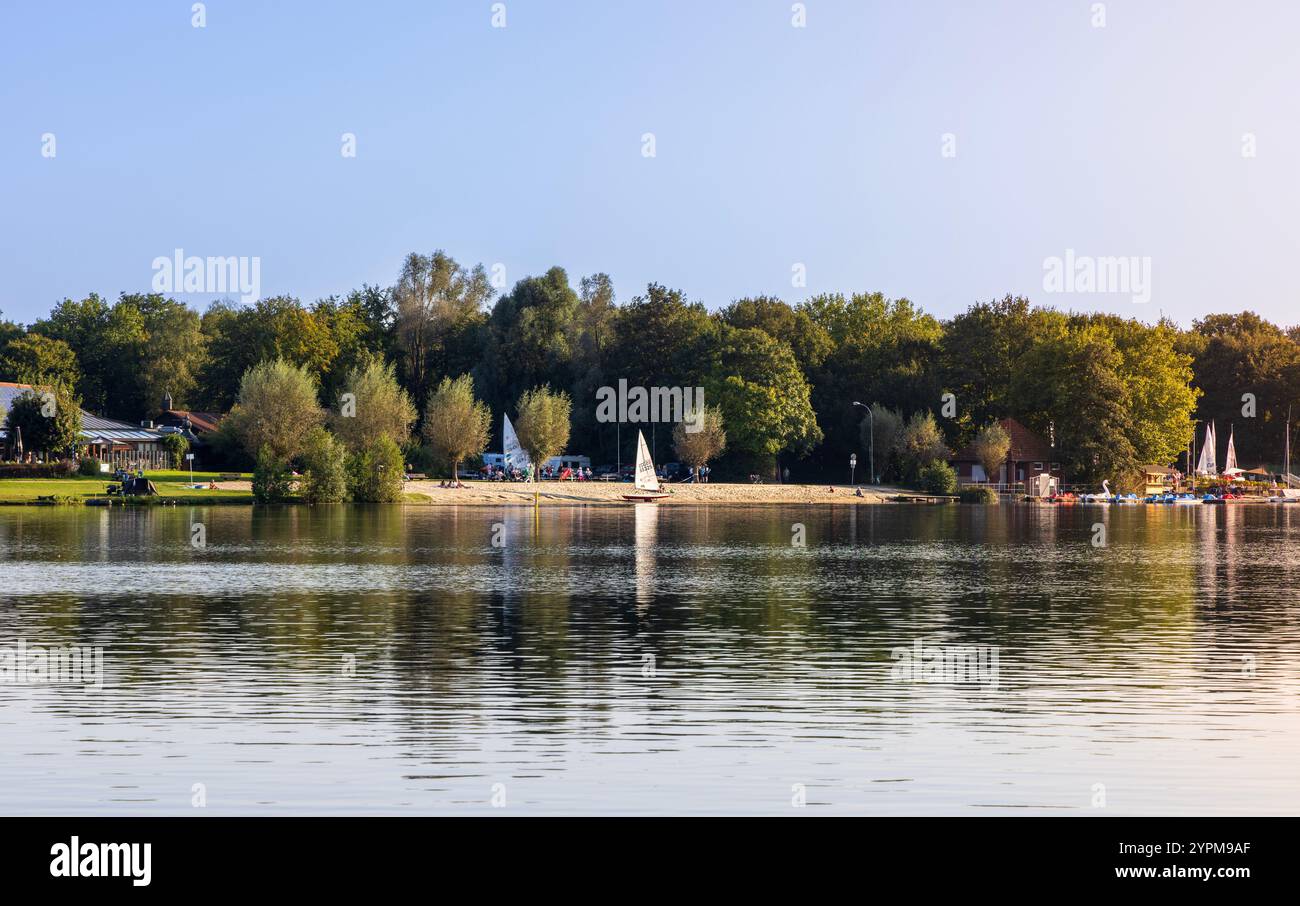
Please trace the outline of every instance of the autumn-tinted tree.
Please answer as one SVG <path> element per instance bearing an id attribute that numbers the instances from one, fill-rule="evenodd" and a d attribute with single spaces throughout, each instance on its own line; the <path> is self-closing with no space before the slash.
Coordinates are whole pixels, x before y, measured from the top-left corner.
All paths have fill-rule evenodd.
<path id="1" fill-rule="evenodd" d="M 416 409 L 406 391 L 398 384 L 393 365 L 387 365 L 367 353 L 366 357 L 343 376 L 329 418 L 331 429 L 350 450 L 356 450 L 385 434 L 401 444 L 406 441 L 417 416 Z"/>
<path id="2" fill-rule="evenodd" d="M 545 386 L 525 391 L 520 397 L 516 407 L 517 416 L 514 422 L 519 441 L 533 465 L 535 481 L 539 469 L 546 460 L 562 453 L 568 444 L 572 403 L 567 393 L 556 392 Z"/>
<path id="3" fill-rule="evenodd" d="M 323 421 L 323 413 L 318 402 L 315 378 L 302 366 L 296 366 L 280 358 L 252 367 L 241 379 L 238 401 L 225 420 L 248 452 L 267 450 L 277 461 L 286 462 L 299 454 L 307 437 Z"/>
<path id="4" fill-rule="evenodd" d="M 998 423 L 991 423 L 980 430 L 972 443 L 973 450 L 988 479 L 994 477 L 1006 461 L 1011 442 L 1010 434 Z"/>
<path id="5" fill-rule="evenodd" d="M 933 414 L 928 411 L 914 413 L 906 423 L 898 442 L 899 452 L 903 465 L 903 474 L 906 481 L 913 482 L 918 481 L 922 470 L 934 462 L 945 462 L 950 454 L 942 433 Z"/>
<path id="6" fill-rule="evenodd" d="M 721 407 L 707 406 L 700 412 L 689 412 L 687 418 L 675 426 L 673 432 L 673 445 L 677 457 L 692 468 L 693 473 L 698 475 L 698 470 L 724 453 L 728 442 Z"/>
<path id="7" fill-rule="evenodd" d="M 479 455 L 488 447 L 491 431 L 491 412 L 486 405 L 475 398 L 473 379 L 467 373 L 455 379 L 445 378 L 431 394 L 427 403 L 422 433 L 437 457 L 448 464 L 453 480 L 458 476 L 460 463 L 468 457 Z"/>
<path id="8" fill-rule="evenodd" d="M 481 316 L 482 309 L 494 292 L 481 264 L 468 271 L 441 249 L 430 255 L 408 254 L 393 293 L 395 316 L 396 344 L 401 354 L 403 371 L 407 384 L 416 400 L 425 399 L 450 336 Z"/>

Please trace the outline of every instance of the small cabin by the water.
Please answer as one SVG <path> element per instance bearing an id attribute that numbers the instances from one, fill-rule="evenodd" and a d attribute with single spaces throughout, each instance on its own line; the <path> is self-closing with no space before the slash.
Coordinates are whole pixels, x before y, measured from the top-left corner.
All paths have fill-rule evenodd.
<path id="1" fill-rule="evenodd" d="M 1177 485 L 1177 481 L 1180 474 L 1176 469 L 1157 465 L 1146 465 L 1142 467 L 1144 475 L 1144 495 L 1150 496 L 1171 493 Z"/>
<path id="2" fill-rule="evenodd" d="M 949 462 L 956 471 L 960 482 L 989 482 L 1000 485 L 1011 485 L 1029 482 L 1041 473 L 1050 476 L 1059 486 L 1065 479 L 1061 463 L 1057 458 L 1057 452 L 1049 441 L 1011 417 L 998 421 L 1010 440 L 1006 459 L 991 476 L 987 474 L 972 444 L 955 453 Z"/>

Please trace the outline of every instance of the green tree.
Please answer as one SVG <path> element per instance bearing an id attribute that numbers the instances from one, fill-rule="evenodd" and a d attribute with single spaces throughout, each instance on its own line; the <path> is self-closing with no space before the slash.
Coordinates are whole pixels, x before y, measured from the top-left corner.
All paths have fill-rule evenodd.
<path id="1" fill-rule="evenodd" d="M 1016 379 L 1015 393 L 1028 426 L 1045 435 L 1052 424 L 1067 472 L 1076 481 L 1096 483 L 1106 478 L 1116 481 L 1131 473 L 1140 463 L 1127 431 L 1133 413 L 1129 389 L 1120 373 L 1124 361 L 1108 329 L 1101 323 L 1058 324 L 1053 334 L 1040 340 L 1026 355 Z"/>
<path id="2" fill-rule="evenodd" d="M 1001 300 L 974 305 L 945 324 L 938 359 L 941 386 L 954 394 L 960 405 L 956 421 L 958 433 L 968 439 L 976 427 L 1006 416 L 1013 411 L 1012 386 L 1021 358 L 1032 343 L 1035 335 L 1034 322 L 1037 317 L 1027 299 L 1008 295 Z"/>
<path id="3" fill-rule="evenodd" d="M 423 427 L 423 434 L 436 456 L 450 464 L 452 480 L 457 479 L 460 463 L 468 457 L 479 455 L 488 447 L 491 431 L 491 412 L 486 405 L 475 398 L 473 381 L 470 375 L 465 374 L 455 379 L 444 378 L 428 400 Z"/>
<path id="4" fill-rule="evenodd" d="M 98 412 L 108 412 L 108 389 L 110 384 L 130 373 L 120 370 L 120 353 L 117 334 L 110 329 L 109 318 L 111 308 L 107 302 L 94 293 L 81 300 L 64 299 L 55 305 L 48 318 L 37 321 L 32 327 L 32 332 L 66 343 L 76 355 L 81 374 L 76 389 L 89 409 Z"/>
<path id="5" fill-rule="evenodd" d="M 165 434 L 161 439 L 160 444 L 168 454 L 172 469 L 179 469 L 183 467 L 185 454 L 190 451 L 190 442 L 184 435 L 177 432 Z"/>
<path id="6" fill-rule="evenodd" d="M 336 436 L 351 450 L 359 449 L 381 435 L 389 436 L 400 444 L 406 441 L 418 414 L 409 396 L 398 383 L 393 366 L 367 354 L 366 358 L 346 373 L 342 380 L 329 421 Z"/>
<path id="7" fill-rule="evenodd" d="M 810 316 L 807 310 L 797 309 L 774 297 L 760 296 L 737 300 L 716 314 L 719 319 L 732 327 L 760 329 L 773 338 L 788 344 L 808 378 L 821 366 L 834 347 L 830 334 Z"/>
<path id="8" fill-rule="evenodd" d="M 759 329 L 739 329 L 722 324 L 716 344 L 711 351 L 712 366 L 705 380 L 706 398 L 721 409 L 728 431 L 728 443 L 732 449 L 774 463 L 781 453 L 805 454 L 823 438 L 810 402 L 810 389 L 788 346 Z"/>
<path id="9" fill-rule="evenodd" d="M 401 502 L 403 495 L 404 462 L 401 449 L 393 439 L 386 435 L 380 435 L 359 450 L 351 454 L 348 460 L 348 487 L 351 498 L 356 502 L 371 503 L 384 503 Z"/>
<path id="10" fill-rule="evenodd" d="M 1164 320 L 1153 326 L 1131 319 L 1122 319 L 1112 315 L 1093 315 L 1089 322 L 1106 324 L 1120 357 L 1117 374 L 1125 385 L 1129 408 L 1125 431 L 1137 465 L 1150 463 L 1164 465 L 1174 462 L 1187 447 L 1193 430 L 1193 416 L 1200 393 L 1193 383 L 1192 357 L 1177 349 L 1178 329 L 1172 323 Z M 1241 438 L 1249 443 L 1257 438 L 1256 432 L 1244 432 Z M 1255 452 L 1248 445 L 1242 456 Z M 1241 396 L 1237 394 L 1237 406 L 1240 413 Z"/>
<path id="11" fill-rule="evenodd" d="M 22 325 L 3 318 L 3 313 L 0 311 L 0 354 L 2 354 L 8 343 L 17 338 L 23 336 L 26 332 Z"/>
<path id="12" fill-rule="evenodd" d="M 557 387 L 570 387 L 575 379 L 573 365 L 574 353 L 580 331 L 579 323 L 580 301 L 563 268 L 553 267 L 540 277 L 528 277 L 517 282 L 510 293 L 501 297 L 494 306 L 489 322 L 491 337 L 488 359 L 477 372 L 475 381 L 488 399 L 502 408 L 527 388 L 545 384 Z"/>
<path id="13" fill-rule="evenodd" d="M 9 437 L 16 440 L 20 432 L 25 453 L 40 452 L 48 459 L 52 457 L 67 458 L 74 456 L 81 442 L 81 413 L 79 402 L 66 385 L 57 384 L 46 388 L 25 391 L 14 398 L 5 418 L 5 425 Z"/>
<path id="14" fill-rule="evenodd" d="M 874 467 L 877 474 L 872 479 L 889 473 L 898 447 L 904 426 L 902 414 L 879 403 L 873 403 L 870 408 L 871 417 L 864 415 L 860 424 L 860 439 L 863 446 L 873 451 Z"/>
<path id="15" fill-rule="evenodd" d="M 256 503 L 282 503 L 290 497 L 293 487 L 293 480 L 287 462 L 275 454 L 269 446 L 263 446 L 258 451 L 252 477 L 252 493 Z"/>
<path id="16" fill-rule="evenodd" d="M 905 299 L 890 300 L 879 293 L 858 293 L 846 298 L 839 294 L 816 295 L 798 308 L 828 333 L 835 346 L 821 367 L 814 370 L 812 400 L 819 424 L 827 434 L 818 456 L 822 469 L 840 469 L 848 454 L 858 448 L 860 416 L 852 400 L 875 400 L 906 412 L 931 407 L 939 397 L 938 349 L 943 330 L 941 323 Z"/>
<path id="17" fill-rule="evenodd" d="M 659 284 L 650 284 L 645 294 L 634 298 L 627 306 L 620 309 L 616 321 L 616 337 L 609 356 L 611 362 L 617 363 L 617 369 L 609 375 L 613 380 L 626 379 L 630 386 L 654 387 L 699 386 L 709 370 L 710 353 L 718 327 L 702 304 L 687 302 L 681 291 L 669 289 Z"/>
<path id="18" fill-rule="evenodd" d="M 206 353 L 199 315 L 183 303 L 155 294 L 142 295 L 123 295 L 113 308 L 132 306 L 139 312 L 144 338 L 135 348 L 136 354 L 134 380 L 123 389 L 119 411 L 134 418 L 160 411 L 164 395 L 170 395 L 176 407 L 188 407 L 192 404 Z"/>
<path id="19" fill-rule="evenodd" d="M 955 470 L 944 461 L 936 459 L 925 465 L 919 470 L 918 479 L 918 485 L 925 493 L 935 495 L 952 495 L 956 492 L 957 482 L 957 476 Z"/>
<path id="20" fill-rule="evenodd" d="M 569 440 L 571 408 L 571 399 L 567 393 L 553 391 L 545 386 L 525 391 L 518 401 L 515 425 L 520 444 L 528 454 L 533 466 L 534 481 L 542 465 L 546 460 L 563 452 Z"/>
<path id="21" fill-rule="evenodd" d="M 1232 424 L 1235 429 L 1235 443 L 1240 461 L 1252 464 L 1270 462 L 1280 465 L 1285 443 L 1285 426 L 1288 409 L 1300 410 L 1300 333 L 1294 326 L 1287 332 L 1250 311 L 1233 314 L 1213 314 L 1193 323 L 1193 328 L 1179 351 L 1193 356 L 1193 386 L 1202 392 L 1194 417 L 1203 422 L 1214 420 L 1221 428 Z M 1247 405 L 1246 393 L 1254 398 L 1254 416 L 1246 417 L 1242 409 Z"/>
<path id="22" fill-rule="evenodd" d="M 275 459 L 284 462 L 298 455 L 312 429 L 321 424 L 323 417 L 317 398 L 315 378 L 303 366 L 295 366 L 282 359 L 275 359 L 250 368 L 241 379 L 238 401 L 226 420 L 249 453 L 266 448 Z"/>
<path id="23" fill-rule="evenodd" d="M 75 353 L 66 342 L 33 333 L 29 333 L 11 340 L 0 355 L 0 379 L 18 383 L 41 385 L 63 383 L 70 387 L 75 387 L 81 377 Z"/>
<path id="24" fill-rule="evenodd" d="M 299 493 L 308 504 L 343 502 L 347 497 L 347 449 L 340 441 L 321 426 L 313 429 L 306 439 L 302 456 L 302 476 L 299 482 Z"/>

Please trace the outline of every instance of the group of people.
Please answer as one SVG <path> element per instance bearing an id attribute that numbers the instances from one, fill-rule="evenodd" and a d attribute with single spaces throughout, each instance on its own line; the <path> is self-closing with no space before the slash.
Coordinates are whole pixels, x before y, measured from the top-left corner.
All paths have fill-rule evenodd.
<path id="1" fill-rule="evenodd" d="M 592 479 L 593 473 L 591 467 L 564 467 L 558 470 L 552 467 L 544 466 L 541 472 L 542 480 L 549 480 L 553 479 L 562 480 L 586 481 Z"/>
<path id="2" fill-rule="evenodd" d="M 531 464 L 524 469 L 512 467 L 508 469 L 502 466 L 484 465 L 481 471 L 485 481 L 504 481 L 525 482 L 533 480 L 533 467 Z M 594 479 L 591 467 L 564 467 L 560 469 L 550 466 L 543 466 L 537 476 L 542 480 L 566 480 L 585 481 Z"/>
<path id="3" fill-rule="evenodd" d="M 517 468 L 506 469 L 500 466 L 493 466 L 489 464 L 484 466 L 481 471 L 485 480 L 494 481 L 511 481 L 518 482 L 531 480 L 531 465 L 525 471 Z"/>

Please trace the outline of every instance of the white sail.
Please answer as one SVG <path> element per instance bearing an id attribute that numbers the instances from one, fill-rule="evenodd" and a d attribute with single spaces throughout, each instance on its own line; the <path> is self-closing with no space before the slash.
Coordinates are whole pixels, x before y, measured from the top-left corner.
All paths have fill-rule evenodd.
<path id="1" fill-rule="evenodd" d="M 517 436 L 507 415 L 503 415 L 504 420 L 503 429 L 503 443 L 504 465 L 507 470 L 512 469 L 526 470 L 529 465 L 529 459 L 519 442 Z"/>
<path id="2" fill-rule="evenodd" d="M 1231 471 L 1238 470 L 1238 466 L 1234 444 L 1234 431 L 1230 428 L 1230 436 L 1227 448 L 1224 470 L 1225 473 Z"/>
<path id="3" fill-rule="evenodd" d="M 634 478 L 635 488 L 640 491 L 660 491 L 659 482 L 655 470 L 654 464 L 642 432 L 638 431 L 638 448 Z"/>
<path id="4" fill-rule="evenodd" d="M 1215 442 L 1212 424 L 1207 424 L 1204 441 L 1195 471 L 1198 475 L 1211 475 L 1216 473 L 1214 452 Z"/>

